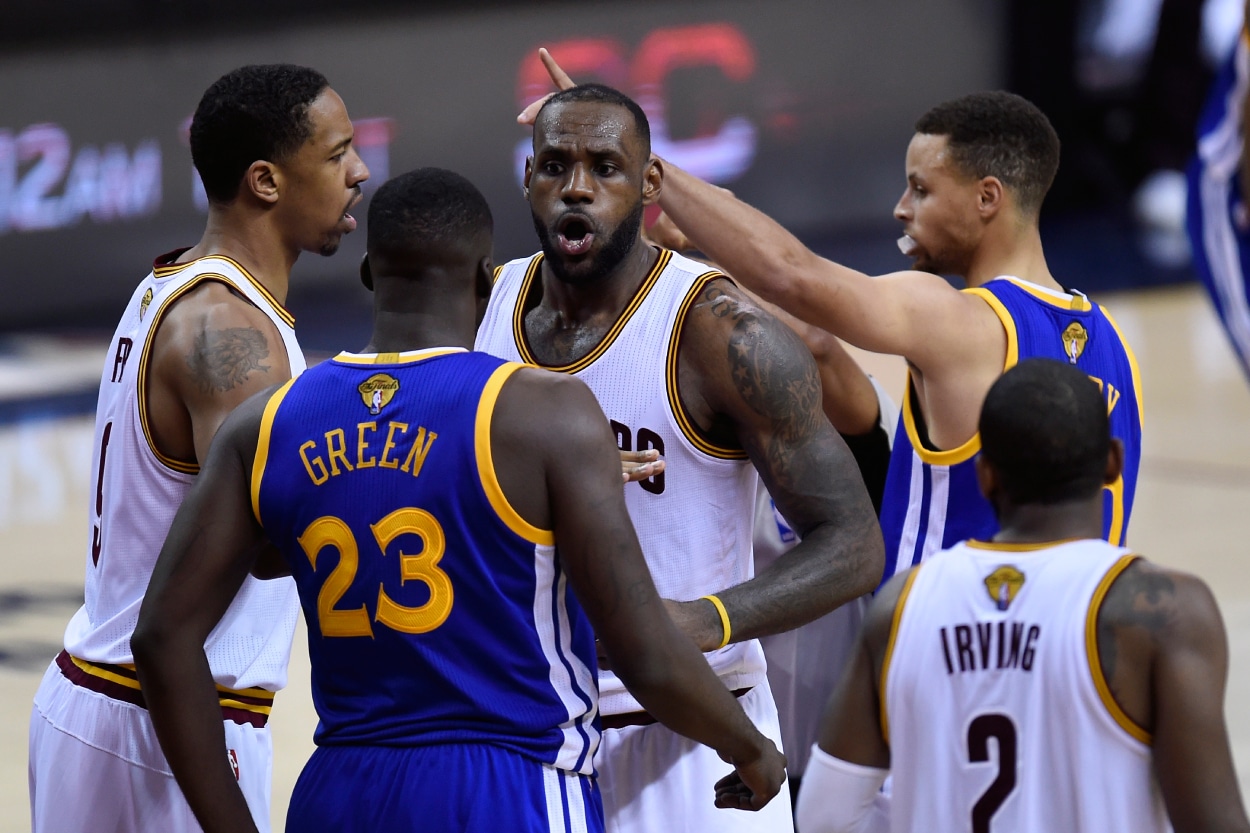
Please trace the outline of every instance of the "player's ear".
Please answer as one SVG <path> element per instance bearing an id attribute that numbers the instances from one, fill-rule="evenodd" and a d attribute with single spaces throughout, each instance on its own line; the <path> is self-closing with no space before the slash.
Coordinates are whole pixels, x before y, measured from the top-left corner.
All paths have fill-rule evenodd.
<path id="1" fill-rule="evenodd" d="M 368 290 L 373 291 L 374 287 L 372 273 L 368 253 L 367 251 L 362 258 L 360 264 L 359 271 L 361 282 Z"/>
<path id="2" fill-rule="evenodd" d="M 1107 465 L 1104 474 L 1104 484 L 1109 486 L 1114 484 L 1121 477 L 1124 465 L 1124 446 L 1120 439 L 1112 438 L 1108 453 Z"/>
<path id="3" fill-rule="evenodd" d="M 643 171 L 643 186 L 642 193 L 644 205 L 651 205 L 658 202 L 662 188 L 663 172 L 663 163 L 657 156 L 651 155 Z"/>
<path id="4" fill-rule="evenodd" d="M 523 178 L 523 195 L 528 201 L 529 195 L 529 189 L 533 167 L 534 156 L 530 155 L 526 157 Z"/>
<path id="5" fill-rule="evenodd" d="M 262 160 L 257 160 L 250 165 L 244 175 L 243 186 L 260 200 L 267 203 L 272 204 L 277 202 L 279 195 L 281 175 L 272 163 Z"/>
<path id="6" fill-rule="evenodd" d="M 475 276 L 475 295 L 478 300 L 489 299 L 494 284 L 494 269 L 493 260 L 489 255 L 479 260 Z"/>
<path id="7" fill-rule="evenodd" d="M 990 462 L 982 455 L 978 455 L 975 462 L 975 469 L 978 486 L 981 493 L 991 504 L 996 506 L 995 497 L 999 489 L 998 474 Z"/>
<path id="8" fill-rule="evenodd" d="M 978 185 L 978 209 L 982 219 L 989 220 L 1001 210 L 1005 194 L 1004 186 L 999 178 L 992 176 L 986 176 L 981 179 Z"/>

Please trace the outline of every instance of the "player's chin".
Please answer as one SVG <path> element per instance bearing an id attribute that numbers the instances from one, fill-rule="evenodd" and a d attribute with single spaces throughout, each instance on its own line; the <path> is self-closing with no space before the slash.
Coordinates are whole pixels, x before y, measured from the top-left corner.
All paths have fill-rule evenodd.
<path id="1" fill-rule="evenodd" d="M 339 250 L 341 243 L 341 235 L 336 234 L 322 241 L 320 246 L 316 250 L 320 256 L 327 257 L 334 255 Z"/>

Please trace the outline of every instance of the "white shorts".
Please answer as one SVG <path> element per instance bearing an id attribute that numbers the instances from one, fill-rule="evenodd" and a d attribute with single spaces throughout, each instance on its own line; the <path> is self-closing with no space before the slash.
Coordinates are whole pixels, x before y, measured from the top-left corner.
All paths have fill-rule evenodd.
<path id="1" fill-rule="evenodd" d="M 168 767 L 146 709 L 79 686 L 67 679 L 55 662 L 48 669 L 37 692 L 30 722 L 28 773 L 33 833 L 97 833 L 101 831 L 160 831 L 164 833 L 197 833 L 201 830 Z M 269 729 L 225 720 L 226 748 L 259 831 L 268 833 L 272 760 L 272 743 Z"/>
<path id="2" fill-rule="evenodd" d="M 757 812 L 717 808 L 714 804 L 714 783 L 733 770 L 712 749 L 679 735 L 660 723 L 604 730 L 596 759 L 607 833 L 706 833 L 712 831 L 731 833 L 794 833 L 790 794 L 785 785 L 765 808 Z M 763 734 L 782 747 L 776 707 L 767 684 L 762 682 L 738 699 L 745 712 Z"/>
<path id="3" fill-rule="evenodd" d="M 801 777 L 829 700 L 847 662 L 852 655 L 869 597 L 865 596 L 848 602 L 826 615 L 795 630 L 760 638 L 767 662 L 768 680 L 777 705 L 782 737 L 785 743 L 788 770 L 792 777 Z"/>

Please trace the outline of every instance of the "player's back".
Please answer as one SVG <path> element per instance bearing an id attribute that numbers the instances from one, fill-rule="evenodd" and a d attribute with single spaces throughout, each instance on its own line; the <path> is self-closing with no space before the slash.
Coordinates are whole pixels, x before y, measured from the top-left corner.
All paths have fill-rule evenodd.
<path id="1" fill-rule="evenodd" d="M 1007 336 L 1007 353 L 1004 371 L 1027 358 L 1049 358 L 1074 364 L 1089 375 L 1103 392 L 1111 424 L 1111 434 L 1124 444 L 1124 470 L 1120 481 L 1104 490 L 1104 534 L 1111 543 L 1123 544 L 1133 503 L 1141 454 L 1142 414 L 1140 375 L 1132 351 L 1107 311 L 1080 293 L 1060 293 L 1015 278 L 1000 277 L 968 292 L 980 295 L 1000 319 Z M 966 538 L 990 539 L 999 529 L 992 509 L 978 488 L 974 460 L 981 447 L 979 434 L 957 449 L 934 451 L 928 443 L 924 421 L 909 380 L 890 465 L 880 519 L 886 544 L 885 580 Z"/>
<path id="2" fill-rule="evenodd" d="M 321 721 L 315 740 L 322 745 L 418 746 L 451 743 L 486 743 L 504 747 L 562 769 L 590 774 L 597 741 L 594 636 L 556 557 L 552 532 L 532 527 L 511 508 L 494 473 L 489 430 L 499 390 L 518 366 L 483 354 L 448 348 L 399 354 L 341 355 L 314 368 L 273 396 L 266 410 L 253 475 L 254 508 L 270 539 L 285 555 L 298 586 L 309 630 L 314 702 Z"/>
<path id="3" fill-rule="evenodd" d="M 1096 626 L 1099 607 L 1113 580 L 1135 557 L 1099 540 L 1077 540 L 1032 548 L 967 542 L 941 554 L 914 571 L 899 599 L 882 670 L 882 727 L 891 749 L 892 831 L 1068 831 L 1161 831 L 1170 829 L 1153 774 L 1149 734 L 1123 714 L 1110 692 L 1099 661 Z"/>
<path id="4" fill-rule="evenodd" d="M 306 366 L 292 327 L 293 319 L 243 267 L 224 256 L 212 256 L 185 263 L 171 263 L 174 253 L 159 260 L 133 294 L 113 336 L 103 370 L 96 416 L 89 519 L 91 533 L 86 559 L 85 603 L 67 626 L 65 645 L 67 654 L 58 659 L 66 673 L 81 676 L 93 687 L 126 699 L 134 697 L 137 684 L 117 683 L 118 676 L 134 681 L 129 642 L 153 568 L 178 507 L 189 490 L 199 467 L 194 460 L 175 460 L 162 453 L 154 440 L 148 412 L 154 395 L 149 378 L 157 329 L 174 304 L 208 283 L 223 284 L 267 315 L 280 334 L 293 375 L 298 375 Z M 283 687 L 297 614 L 293 584 L 288 581 L 264 582 L 249 578 L 206 648 L 215 679 L 221 685 L 237 689 L 261 687 L 271 691 Z"/>

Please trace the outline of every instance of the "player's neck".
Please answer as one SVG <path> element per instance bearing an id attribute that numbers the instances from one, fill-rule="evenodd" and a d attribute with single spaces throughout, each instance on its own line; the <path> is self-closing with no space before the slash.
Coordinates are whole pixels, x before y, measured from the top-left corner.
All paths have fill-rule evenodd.
<path id="1" fill-rule="evenodd" d="M 634 296 L 639 286 L 651 271 L 659 255 L 656 249 L 640 239 L 610 273 L 592 282 L 579 284 L 568 283 L 556 278 L 545 266 L 542 273 L 543 289 L 542 306 L 555 310 L 568 325 L 579 325 L 604 316 L 616 318 Z"/>
<path id="2" fill-rule="evenodd" d="M 999 506 L 1000 531 L 992 538 L 997 543 L 1040 543 L 1060 540 L 1098 538 L 1103 536 L 1102 499 L 1101 492 L 1096 499 L 1057 504 L 1030 504 L 1019 506 Z"/>
<path id="3" fill-rule="evenodd" d="M 223 255 L 237 262 L 281 304 L 285 304 L 288 292 L 290 272 L 300 252 L 281 243 L 263 221 L 255 218 L 244 218 L 210 207 L 210 216 L 204 233 L 197 245 L 179 257 L 179 261 L 183 262 L 212 255 Z"/>
<path id="4" fill-rule="evenodd" d="M 375 298 L 371 339 L 364 352 L 381 352 L 396 353 L 438 347 L 463 347 L 471 349 L 474 341 L 476 310 L 473 296 L 464 291 L 462 281 L 449 291 L 435 280 L 393 279 L 374 276 Z"/>
<path id="5" fill-rule="evenodd" d="M 1014 224 L 988 233 L 978 248 L 964 277 L 968 287 L 978 287 L 995 278 L 1006 275 L 1015 277 L 1033 284 L 1061 292 L 1065 291 L 1052 275 L 1045 259 L 1039 232 L 1035 223 L 1022 227 Z"/>

